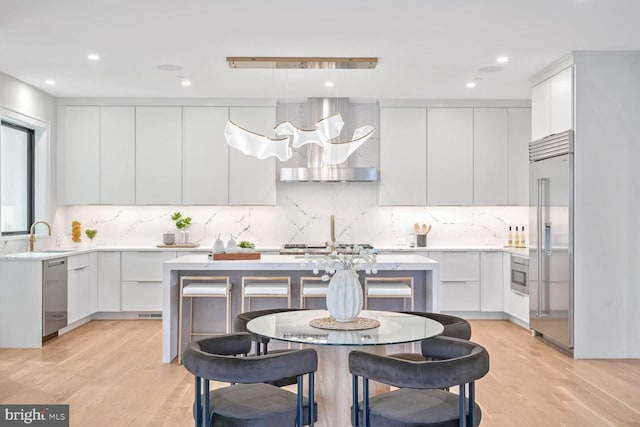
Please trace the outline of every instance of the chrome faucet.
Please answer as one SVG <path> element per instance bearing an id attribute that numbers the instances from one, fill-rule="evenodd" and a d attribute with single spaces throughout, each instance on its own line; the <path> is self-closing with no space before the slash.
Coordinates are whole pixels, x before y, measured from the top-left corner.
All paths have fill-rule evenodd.
<path id="1" fill-rule="evenodd" d="M 46 225 L 48 229 L 48 235 L 51 236 L 51 226 L 45 221 L 36 221 L 31 225 L 30 229 L 29 248 L 29 252 L 33 252 L 34 250 L 35 238 L 34 231 L 35 227 L 37 224 L 42 223 Z"/>

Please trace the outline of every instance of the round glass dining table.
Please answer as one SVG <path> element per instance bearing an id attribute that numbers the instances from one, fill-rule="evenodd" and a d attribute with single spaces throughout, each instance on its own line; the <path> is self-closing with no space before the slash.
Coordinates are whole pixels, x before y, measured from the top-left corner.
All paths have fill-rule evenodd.
<path id="1" fill-rule="evenodd" d="M 310 320 L 329 317 L 329 313 L 324 310 L 299 310 L 270 314 L 253 319 L 247 324 L 247 328 L 251 333 L 272 339 L 288 342 L 304 344 L 312 347 L 318 352 L 318 366 L 315 385 L 315 397 L 318 404 L 318 426 L 349 426 L 351 413 L 351 378 L 348 367 L 348 354 L 354 350 L 366 351 L 378 354 L 386 354 L 388 346 L 415 342 L 442 334 L 444 329 L 442 324 L 429 318 L 396 312 L 363 310 L 358 317 L 377 320 L 380 325 L 375 328 L 360 330 L 332 330 L 316 328 L 310 325 Z M 374 395 L 389 390 L 388 386 L 370 381 L 370 394 Z"/>

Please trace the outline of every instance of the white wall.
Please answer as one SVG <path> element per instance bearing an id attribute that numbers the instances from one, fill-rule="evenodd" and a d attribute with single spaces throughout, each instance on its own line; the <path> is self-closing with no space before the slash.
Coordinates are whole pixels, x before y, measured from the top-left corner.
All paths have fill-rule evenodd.
<path id="1" fill-rule="evenodd" d="M 36 199 L 36 220 L 45 219 L 51 223 L 55 222 L 56 210 L 56 135 L 56 107 L 55 98 L 48 94 L 25 83 L 0 72 L 0 116 L 20 123 L 35 130 L 36 147 L 35 151 L 36 161 L 35 173 Z M 14 238 L 0 238 L 3 251 L 18 251 L 28 248 L 28 238 L 24 237 Z"/>

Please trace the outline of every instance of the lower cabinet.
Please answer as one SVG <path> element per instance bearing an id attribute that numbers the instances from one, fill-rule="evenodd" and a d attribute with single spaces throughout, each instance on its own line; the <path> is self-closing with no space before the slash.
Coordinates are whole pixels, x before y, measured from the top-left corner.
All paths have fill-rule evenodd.
<path id="1" fill-rule="evenodd" d="M 527 324 L 529 323 L 529 296 L 512 291 L 510 291 L 510 299 L 509 310 L 508 314 L 519 319 Z"/>
<path id="2" fill-rule="evenodd" d="M 162 311 L 162 292 L 163 270 L 162 263 L 176 257 L 176 252 L 132 251 L 130 252 L 122 252 L 121 263 L 122 278 L 121 285 L 121 311 Z"/>
<path id="3" fill-rule="evenodd" d="M 91 253 L 72 256 L 68 257 L 68 282 L 67 301 L 68 323 L 72 323 L 97 312 L 97 253 Z"/>
<path id="4" fill-rule="evenodd" d="M 429 258 L 433 259 L 440 262 L 441 296 L 441 311 L 480 311 L 481 306 L 480 301 L 480 252 L 429 252 Z"/>
<path id="5" fill-rule="evenodd" d="M 103 312 L 119 312 L 121 308 L 121 253 L 117 251 L 115 252 L 101 252 L 98 253 L 98 311 Z"/>

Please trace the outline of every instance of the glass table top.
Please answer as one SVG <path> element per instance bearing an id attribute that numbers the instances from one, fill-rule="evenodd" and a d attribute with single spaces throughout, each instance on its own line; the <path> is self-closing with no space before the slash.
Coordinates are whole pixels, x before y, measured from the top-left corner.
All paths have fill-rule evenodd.
<path id="1" fill-rule="evenodd" d="M 380 326 L 376 328 L 356 331 L 345 331 L 321 329 L 310 326 L 309 323 L 312 319 L 330 317 L 327 310 L 301 310 L 271 314 L 252 319 L 247 325 L 247 329 L 254 334 L 283 341 L 320 345 L 337 345 L 364 346 L 398 344 L 413 342 L 439 335 L 444 331 L 443 325 L 434 320 L 418 316 L 395 312 L 363 310 L 358 317 L 374 319 L 380 321 Z"/>

